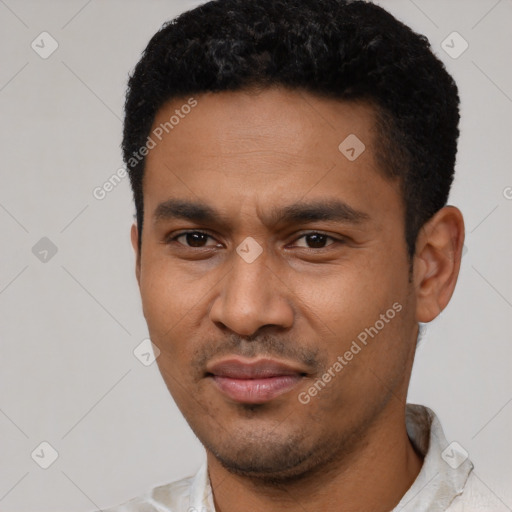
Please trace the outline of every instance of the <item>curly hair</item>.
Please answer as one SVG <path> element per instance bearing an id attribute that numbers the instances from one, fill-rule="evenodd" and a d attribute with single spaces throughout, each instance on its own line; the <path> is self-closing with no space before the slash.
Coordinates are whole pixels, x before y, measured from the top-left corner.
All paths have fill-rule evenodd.
<path id="1" fill-rule="evenodd" d="M 414 254 L 417 235 L 421 226 L 446 204 L 453 179 L 459 129 L 459 98 L 456 84 L 441 62 L 433 53 L 426 37 L 416 33 L 379 6 L 363 1 L 331 0 L 213 0 L 166 22 L 151 39 L 128 81 L 122 149 L 129 174 L 135 203 L 140 247 L 144 214 L 143 195 L 144 158 L 133 159 L 133 155 L 146 143 L 157 111 L 169 100 L 203 92 L 234 91 L 252 87 L 263 88 L 279 85 L 342 101 L 366 101 L 375 107 L 378 134 L 375 151 L 380 173 L 391 179 L 399 179 L 405 208 L 405 237 L 410 259 Z"/>

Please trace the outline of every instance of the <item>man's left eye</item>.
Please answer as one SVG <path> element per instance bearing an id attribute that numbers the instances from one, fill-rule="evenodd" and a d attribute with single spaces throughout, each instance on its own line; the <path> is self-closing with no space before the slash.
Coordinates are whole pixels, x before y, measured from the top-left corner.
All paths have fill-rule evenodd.
<path id="1" fill-rule="evenodd" d="M 337 241 L 337 240 L 330 236 L 325 234 L 319 233 L 309 233 L 301 236 L 298 240 L 304 239 L 304 245 L 299 245 L 299 247 L 314 248 L 323 248 L 333 243 Z M 327 244 L 327 240 L 331 240 L 331 243 Z"/>

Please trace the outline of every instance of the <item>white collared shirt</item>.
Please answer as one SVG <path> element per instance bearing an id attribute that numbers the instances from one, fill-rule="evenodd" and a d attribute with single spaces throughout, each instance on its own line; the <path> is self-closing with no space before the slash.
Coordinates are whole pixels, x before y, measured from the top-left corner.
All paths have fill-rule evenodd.
<path id="1" fill-rule="evenodd" d="M 473 471 L 473 465 L 462 447 L 456 443 L 448 443 L 446 439 L 439 420 L 431 409 L 417 404 L 406 404 L 406 426 L 409 438 L 418 451 L 425 457 L 420 472 L 410 488 L 391 512 L 510 512 L 510 510 L 499 498 Z M 154 488 L 139 497 L 134 498 L 120 506 L 104 510 L 104 512 L 215 512 L 206 461 L 195 475 L 181 480 Z"/>

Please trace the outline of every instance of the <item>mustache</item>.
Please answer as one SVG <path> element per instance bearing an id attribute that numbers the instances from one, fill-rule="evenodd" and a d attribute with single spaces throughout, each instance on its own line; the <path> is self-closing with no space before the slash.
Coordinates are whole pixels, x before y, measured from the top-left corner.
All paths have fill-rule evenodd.
<path id="1" fill-rule="evenodd" d="M 274 335 L 266 334 L 248 337 L 242 337 L 233 333 L 225 340 L 214 343 L 206 343 L 195 351 L 193 361 L 193 365 L 199 372 L 204 372 L 206 365 L 210 359 L 236 355 L 249 358 L 254 357 L 263 357 L 276 358 L 299 362 L 313 371 L 317 371 L 323 367 L 319 358 L 319 348 L 312 349 L 303 344 L 297 344 L 297 341 L 288 341 Z"/>

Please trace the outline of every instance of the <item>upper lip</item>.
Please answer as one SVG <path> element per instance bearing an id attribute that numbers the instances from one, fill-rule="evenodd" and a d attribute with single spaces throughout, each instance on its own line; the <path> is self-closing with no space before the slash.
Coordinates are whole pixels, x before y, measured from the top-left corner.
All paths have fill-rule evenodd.
<path id="1" fill-rule="evenodd" d="M 207 365 L 207 373 L 217 376 L 238 379 L 247 379 L 268 378 L 286 375 L 305 375 L 306 373 L 298 367 L 291 364 L 276 360 L 267 358 L 253 359 L 248 359 L 237 357 L 232 357 Z"/>

